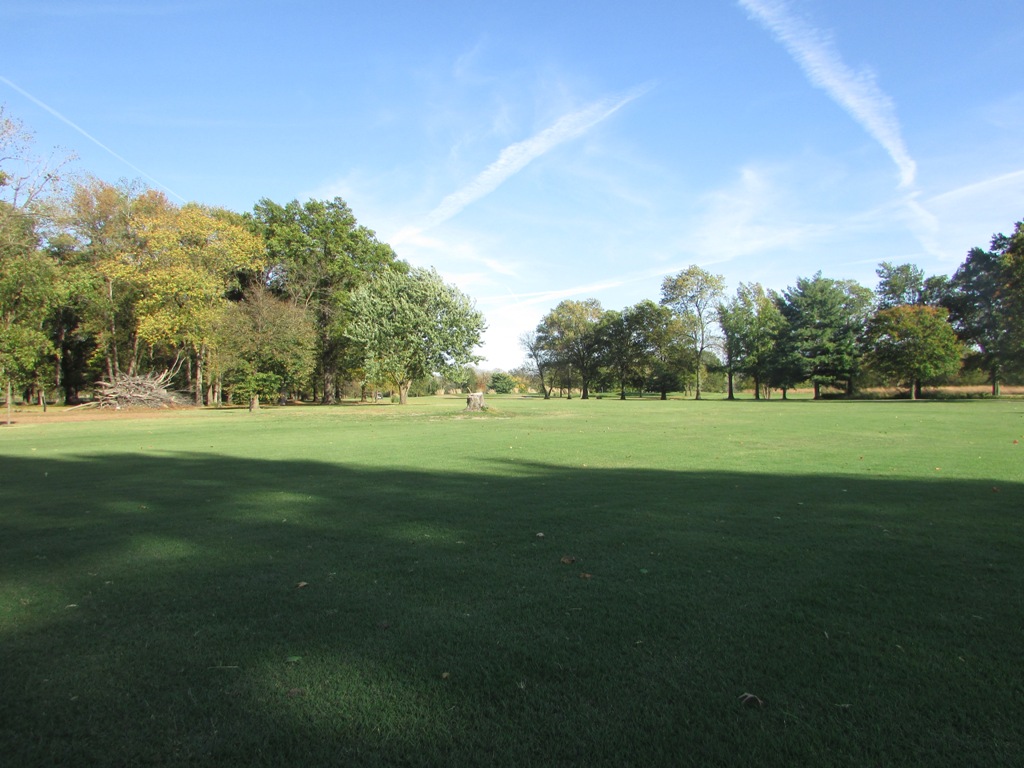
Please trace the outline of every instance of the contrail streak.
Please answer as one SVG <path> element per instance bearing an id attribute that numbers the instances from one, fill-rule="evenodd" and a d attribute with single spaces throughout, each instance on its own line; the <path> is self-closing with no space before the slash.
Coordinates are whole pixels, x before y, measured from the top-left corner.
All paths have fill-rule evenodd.
<path id="1" fill-rule="evenodd" d="M 438 225 L 452 218 L 469 205 L 492 192 L 508 179 L 534 160 L 550 151 L 557 146 L 584 133 L 651 89 L 652 84 L 645 84 L 618 95 L 602 99 L 584 108 L 561 117 L 551 126 L 523 141 L 511 145 L 502 150 L 496 160 L 462 188 L 448 195 L 424 219 L 419 225 L 407 229 L 395 237 L 403 239 Z"/>
<path id="2" fill-rule="evenodd" d="M 738 0 L 739 4 L 755 19 L 773 34 L 797 62 L 813 85 L 823 90 L 844 109 L 884 148 L 898 168 L 902 187 L 912 187 L 916 174 L 916 164 L 906 149 L 892 99 L 879 88 L 872 73 L 868 71 L 856 72 L 845 64 L 829 36 L 790 12 L 784 0 Z"/>
<path id="3" fill-rule="evenodd" d="M 23 89 L 5 77 L 0 76 L 0 82 L 2 82 L 79 133 L 115 158 L 140 174 L 145 178 L 162 188 L 181 201 L 186 202 L 185 198 L 157 180 L 91 135 L 79 126 L 56 110 Z"/>

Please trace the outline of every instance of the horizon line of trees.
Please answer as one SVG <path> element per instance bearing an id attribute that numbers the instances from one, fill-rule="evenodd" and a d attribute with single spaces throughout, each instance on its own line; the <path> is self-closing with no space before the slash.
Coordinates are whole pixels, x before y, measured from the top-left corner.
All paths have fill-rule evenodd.
<path id="1" fill-rule="evenodd" d="M 324 403 L 336 402 L 343 388 L 357 385 L 364 397 L 369 390 L 389 389 L 405 404 L 412 382 L 472 364 L 486 322 L 471 300 L 431 269 L 412 268 L 358 221 L 342 198 L 280 204 L 263 197 L 247 214 L 190 202 L 179 206 L 162 193 L 137 183 L 112 184 L 95 178 L 70 176 L 65 170 L 72 158 L 38 158 L 32 152 L 32 134 L 0 108 L 0 379 L 6 383 L 8 405 L 15 387 L 24 397 L 45 403 L 47 394 L 75 404 L 100 381 L 115 383 L 127 377 L 170 375 L 174 388 L 190 393 L 195 405 L 220 403 L 230 398 L 258 406 L 260 398 L 308 398 Z"/>
<path id="2" fill-rule="evenodd" d="M 819 272 L 778 293 L 755 283 L 741 283 L 733 296 L 726 296 L 724 278 L 694 265 L 663 280 L 660 301 L 644 300 L 620 311 L 604 309 L 597 299 L 564 300 L 546 314 L 535 329 L 519 340 L 546 399 L 556 390 L 587 399 L 595 386 L 603 391 L 657 393 L 665 400 L 669 391 L 690 391 L 700 400 L 708 372 L 723 374 L 728 399 L 735 399 L 735 381 L 742 376 L 759 399 L 803 385 L 813 386 L 815 400 L 829 390 L 851 395 L 864 383 L 905 387 L 911 398 L 919 398 L 923 386 L 943 384 L 964 370 L 983 373 L 995 397 L 1008 377 L 1024 377 L 1024 222 L 1017 222 L 1011 235 L 994 234 L 989 249 L 972 248 L 953 276 L 927 276 L 916 265 L 884 262 L 875 270 L 880 280 L 874 291 L 854 281 L 826 278 Z"/>
<path id="3" fill-rule="evenodd" d="M 168 378 L 196 404 L 295 398 L 331 403 L 355 389 L 361 397 L 386 388 L 404 404 L 409 396 L 445 389 L 515 389 L 534 376 L 546 399 L 557 389 L 587 399 L 593 389 L 650 392 L 690 391 L 700 400 L 709 374 L 721 378 L 731 399 L 738 379 L 751 383 L 757 398 L 809 383 L 818 397 L 828 389 L 851 394 L 866 382 L 897 384 L 916 396 L 924 385 L 945 382 L 963 368 L 982 372 L 997 396 L 1002 383 L 1024 371 L 1024 221 L 1009 235 L 995 234 L 988 249 L 973 248 L 952 277 L 926 275 L 913 264 L 880 264 L 876 289 L 815 274 L 778 293 L 747 282 L 727 297 L 723 277 L 694 266 L 663 279 L 660 301 L 645 300 L 619 311 L 605 310 L 597 299 L 561 301 L 521 341 L 527 360 L 523 370 L 485 375 L 471 369 L 486 321 L 470 299 L 432 270 L 411 267 L 357 220 L 344 200 L 277 203 L 263 197 L 247 214 L 194 203 L 178 205 L 143 184 L 70 176 L 65 169 L 73 158 L 35 157 L 30 133 L 0 107 L 0 375 L 11 403 L 12 388 L 45 404 L 47 394 L 74 404 L 97 385 L 142 376 Z"/>

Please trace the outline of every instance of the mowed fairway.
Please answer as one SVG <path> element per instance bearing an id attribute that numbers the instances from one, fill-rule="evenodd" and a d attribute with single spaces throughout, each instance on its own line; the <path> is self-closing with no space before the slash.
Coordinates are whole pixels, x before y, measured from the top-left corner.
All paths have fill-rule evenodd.
<path id="1" fill-rule="evenodd" d="M 400 407 L 305 407 L 0 427 L 0 759 L 5 765 L 188 766 L 490 765 L 1011 766 L 1024 756 L 1024 402 L 551 401 L 491 398 L 487 415 L 468 417 L 460 400 L 431 398 Z"/>

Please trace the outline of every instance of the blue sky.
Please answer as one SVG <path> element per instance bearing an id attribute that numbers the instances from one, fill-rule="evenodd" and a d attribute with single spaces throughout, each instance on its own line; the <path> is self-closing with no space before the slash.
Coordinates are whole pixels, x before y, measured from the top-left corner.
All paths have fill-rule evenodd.
<path id="1" fill-rule="evenodd" d="M 60 146 L 78 153 L 77 168 L 109 181 L 139 177 L 173 197 L 246 211 L 259 199 L 345 198 L 361 221 L 411 263 L 432 266 L 476 300 L 488 319 L 484 366 L 510 369 L 523 359 L 516 339 L 562 299 L 596 298 L 614 310 L 659 295 L 662 278 L 695 263 L 726 277 L 731 293 L 741 280 L 781 289 L 817 272 L 874 286 L 879 261 L 913 262 L 930 274 L 951 273 L 973 247 L 1024 217 L 1024 3 L 1013 0 L 704 0 L 669 2 L 349 2 L 230 0 L 6 0 L 0 7 L 0 103 L 35 132 L 39 149 Z"/>

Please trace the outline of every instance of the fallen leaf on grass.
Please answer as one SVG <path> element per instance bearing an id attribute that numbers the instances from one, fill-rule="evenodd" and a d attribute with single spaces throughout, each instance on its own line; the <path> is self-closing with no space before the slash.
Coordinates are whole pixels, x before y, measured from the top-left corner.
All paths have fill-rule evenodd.
<path id="1" fill-rule="evenodd" d="M 576 558 L 570 555 L 565 555 L 560 558 L 560 562 L 564 564 L 572 564 L 576 562 Z"/>
<path id="2" fill-rule="evenodd" d="M 755 695 L 750 693 L 744 693 L 739 697 L 739 701 L 745 705 L 750 706 L 755 706 L 760 707 L 764 705 L 764 701 Z"/>
<path id="3" fill-rule="evenodd" d="M 302 657 L 297 655 L 293 656 L 289 656 L 285 658 L 285 663 L 290 664 L 296 664 L 300 662 Z"/>
<path id="4" fill-rule="evenodd" d="M 588 580 L 592 578 L 592 574 L 584 572 L 583 571 L 580 575 L 581 580 L 582 579 L 586 579 Z"/>
<path id="5" fill-rule="evenodd" d="M 449 679 L 450 675 L 450 673 L 448 672 L 444 672 L 441 674 L 441 678 L 445 680 Z"/>
<path id="6" fill-rule="evenodd" d="M 296 584 L 296 588 L 299 589 L 303 588 L 309 585 L 308 584 L 308 583 L 304 581 L 301 581 Z"/>

